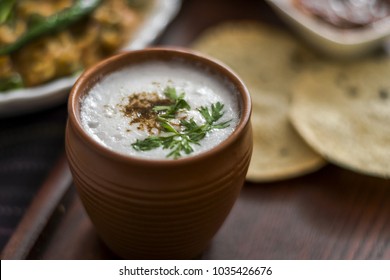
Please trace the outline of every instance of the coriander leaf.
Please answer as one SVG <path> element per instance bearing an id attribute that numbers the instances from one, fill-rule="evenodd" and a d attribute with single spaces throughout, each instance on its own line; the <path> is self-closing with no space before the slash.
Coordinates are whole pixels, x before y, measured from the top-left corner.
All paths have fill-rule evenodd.
<path id="1" fill-rule="evenodd" d="M 175 102 L 175 103 L 171 105 L 157 106 L 156 106 L 152 109 L 157 112 L 161 112 L 160 117 L 167 119 L 174 119 L 179 110 L 186 110 L 184 109 L 191 110 L 190 106 L 184 99 L 185 94 L 183 93 L 179 96 L 177 96 L 176 90 L 175 88 L 167 87 L 164 91 L 165 96 L 169 99 Z"/>
<path id="2" fill-rule="evenodd" d="M 157 112 L 162 111 L 170 110 L 172 107 L 172 105 L 161 105 L 159 106 L 155 106 L 153 107 L 153 111 Z"/>
<path id="3" fill-rule="evenodd" d="M 181 157 L 182 153 L 189 154 L 193 152 L 193 145 L 200 145 L 199 141 L 206 137 L 207 133 L 214 129 L 222 129 L 228 127 L 231 120 L 215 124 L 224 114 L 223 110 L 224 105 L 219 102 L 211 105 L 210 108 L 202 106 L 198 110 L 204 119 L 206 123 L 199 125 L 192 119 L 188 120 L 184 119 L 180 120 L 180 125 L 181 129 L 177 130 L 169 123 L 169 119 L 174 119 L 179 110 L 189 110 L 190 108 L 189 104 L 184 99 L 184 93 L 177 97 L 176 90 L 173 88 L 167 88 L 164 93 L 170 100 L 175 100 L 175 104 L 166 106 L 155 106 L 153 109 L 158 112 L 163 112 L 157 118 L 162 128 L 168 134 L 165 136 L 151 136 L 143 140 L 138 140 L 131 145 L 137 150 L 144 151 L 152 150 L 159 147 L 170 150 L 167 157 L 177 159 Z"/>
<path id="4" fill-rule="evenodd" d="M 195 129 L 199 127 L 198 126 L 194 120 L 192 119 L 190 119 L 190 121 L 185 120 L 181 120 L 181 122 L 180 122 L 183 127 L 184 125 L 185 131 L 190 131 Z"/>
<path id="5" fill-rule="evenodd" d="M 211 105 L 211 112 L 210 114 L 210 109 L 206 107 L 201 106 L 198 110 L 203 117 L 206 121 L 207 124 L 211 125 L 217 121 L 222 117 L 224 113 L 223 112 L 224 105 L 219 102 L 216 103 Z"/>
<path id="6" fill-rule="evenodd" d="M 212 122 L 212 116 L 211 116 L 208 108 L 203 106 L 198 109 L 198 110 L 203 117 L 206 121 L 207 124 L 211 124 Z"/>
<path id="7" fill-rule="evenodd" d="M 166 156 L 168 157 L 172 157 L 175 159 L 179 159 L 177 158 L 181 157 L 181 153 L 183 150 L 185 154 L 189 154 L 194 151 L 193 150 L 190 144 L 190 139 L 188 139 L 188 137 L 184 135 L 179 136 L 174 139 L 177 141 L 173 141 L 165 146 L 163 147 L 167 149 L 169 148 L 172 151 Z"/>
<path id="8" fill-rule="evenodd" d="M 163 127 L 164 131 L 173 133 L 178 134 L 178 133 L 174 127 L 167 121 L 166 120 L 158 119 L 160 121 L 160 125 Z"/>
<path id="9" fill-rule="evenodd" d="M 212 127 L 214 129 L 221 129 L 225 128 L 229 126 L 229 122 L 231 122 L 231 120 L 228 120 L 228 121 L 217 124 L 213 124 Z"/>
<path id="10" fill-rule="evenodd" d="M 211 107 L 212 112 L 211 114 L 213 121 L 214 122 L 218 121 L 223 115 L 223 113 L 222 111 L 224 107 L 224 105 L 219 102 L 215 103 L 217 104 L 212 104 Z"/>
<path id="11" fill-rule="evenodd" d="M 178 111 L 182 109 L 185 109 L 190 110 L 191 108 L 189 104 L 183 99 L 179 98 L 181 99 L 178 99 L 176 104 L 175 105 L 175 110 Z"/>
<path id="12" fill-rule="evenodd" d="M 167 87 L 164 91 L 165 96 L 168 98 L 172 100 L 177 100 L 178 98 L 176 91 L 176 89 L 172 87 Z"/>
<path id="13" fill-rule="evenodd" d="M 148 151 L 159 147 L 162 145 L 162 141 L 161 137 L 151 136 L 143 140 L 138 140 L 134 143 L 132 145 L 133 148 L 138 151 Z"/>

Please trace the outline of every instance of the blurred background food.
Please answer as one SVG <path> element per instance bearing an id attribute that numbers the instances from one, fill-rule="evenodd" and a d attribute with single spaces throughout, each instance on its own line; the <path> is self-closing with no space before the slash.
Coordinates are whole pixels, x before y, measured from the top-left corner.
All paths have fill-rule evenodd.
<path id="1" fill-rule="evenodd" d="M 310 146 L 330 162 L 336 165 L 361 173 L 390 179 L 390 81 L 388 77 L 390 70 L 390 58 L 386 55 L 376 55 L 345 63 L 337 63 L 323 62 L 316 70 L 304 71 L 297 78 L 292 86 L 292 95 L 290 109 L 290 119 L 297 131 Z"/>
<path id="2" fill-rule="evenodd" d="M 316 17 L 336 27 L 344 29 L 353 28 L 360 28 L 374 23 L 385 18 L 390 15 L 390 1 L 386 0 L 292 0 L 295 6 L 299 9 L 311 16 Z"/>
<path id="3" fill-rule="evenodd" d="M 127 42 L 145 14 L 151 1 L 119 0 L 93 0 L 89 1 L 71 0 L 2 0 L 0 4 L 0 91 L 21 87 L 29 87 L 39 85 L 62 76 L 71 75 L 88 67 L 118 50 Z"/>
<path id="4" fill-rule="evenodd" d="M 247 175 L 247 180 L 254 182 L 267 182 L 287 179 L 310 173 L 325 165 L 323 158 L 310 148 L 290 124 L 288 115 L 290 104 L 292 83 L 305 68 L 311 68 L 317 61 L 315 57 L 290 34 L 279 28 L 253 21 L 246 21 L 236 20 L 222 23 L 214 27 L 209 28 L 202 33 L 192 45 L 195 49 L 216 58 L 225 63 L 235 71 L 248 87 L 252 100 L 252 124 L 254 143 L 251 163 Z"/>
<path id="5" fill-rule="evenodd" d="M 266 0 L 282 19 L 300 35 L 304 39 L 318 50 L 327 55 L 341 59 L 355 59 L 372 51 L 381 47 L 390 35 L 390 1 L 386 0 L 276 0 Z"/>
<path id="6" fill-rule="evenodd" d="M 200 258 L 206 259 L 390 259 L 390 180 L 381 175 L 369 176 L 361 170 L 335 161 L 312 173 L 294 178 L 265 183 L 246 182 L 238 201 L 229 218 L 208 249 Z M 64 153 L 63 145 L 67 114 L 66 104 L 63 100 L 57 105 L 50 104 L 50 108 L 35 110 L 33 114 L 20 111 L 14 104 L 38 107 L 34 94 L 41 94 L 49 85 L 63 79 L 57 79 L 40 86 L 0 94 L 0 160 L 0 247 L 4 246 L 11 235 L 13 240 L 22 237 L 38 236 L 35 230 L 13 231 L 22 217 L 24 222 L 42 224 L 42 210 L 55 209 L 46 228 L 39 232 L 39 238 L 30 250 L 11 242 L 9 248 L 22 250 L 29 259 L 111 259 L 115 257 L 102 246 L 71 185 L 66 185 L 63 174 L 53 162 Z M 368 112 L 372 118 L 367 119 L 368 123 L 375 123 L 377 134 L 385 136 L 390 120 L 385 113 L 389 111 L 390 94 L 383 90 L 384 83 L 377 82 L 387 78 L 389 69 L 375 67 L 375 61 L 366 70 L 370 70 L 369 80 L 363 88 L 371 87 L 369 91 L 353 90 L 360 82 L 351 75 L 343 75 L 335 80 L 326 78 L 322 73 L 331 66 L 327 57 L 324 62 L 314 63 L 312 59 L 306 60 L 305 67 L 294 68 L 299 72 L 297 89 L 290 93 L 290 97 L 279 94 L 276 99 L 270 93 L 278 88 L 294 89 L 286 81 L 292 81 L 289 77 L 283 79 L 281 74 L 290 71 L 279 64 L 269 68 L 270 62 L 263 61 L 265 71 L 255 80 L 261 68 L 252 73 L 253 87 L 266 87 L 259 80 L 269 78 L 269 95 L 265 92 L 257 95 L 255 102 L 262 120 L 262 113 L 270 118 L 279 117 L 283 124 L 289 124 L 285 114 L 287 106 L 302 105 L 294 109 L 300 115 L 306 113 L 301 108 L 308 108 L 308 122 L 318 114 L 317 110 L 329 104 L 329 114 L 349 112 L 355 125 L 359 125 Z M 260 47 L 255 44 L 243 46 L 254 52 L 256 57 L 250 56 L 243 71 L 249 75 L 253 64 L 261 63 L 259 56 L 274 58 L 273 63 L 279 62 L 271 52 L 284 48 L 292 54 L 291 59 L 283 55 L 283 60 L 289 66 L 299 66 L 303 57 L 286 48 L 296 43 L 284 43 L 289 39 L 300 41 L 300 35 L 286 16 L 276 12 L 268 5 L 272 1 L 246 0 L 185 0 L 179 13 L 153 45 L 189 46 L 204 32 L 208 32 L 227 21 L 245 19 L 270 27 L 267 35 L 270 40 L 279 36 L 273 33 L 276 28 L 290 35 L 281 42 Z M 332 44 L 318 38 L 318 43 L 311 46 L 328 50 L 334 47 L 335 52 L 345 56 L 355 51 L 355 45 L 347 46 L 345 52 Z M 57 190 L 63 185 L 66 193 L 60 203 L 53 204 L 53 196 L 47 196 L 46 190 Z M 390 138 L 378 145 L 379 137 L 363 149 L 389 149 Z M 361 136 L 338 141 L 338 147 L 347 140 L 358 146 Z M 286 149 L 271 149 L 285 158 L 292 158 Z M 244 42 L 234 38 L 228 42 L 237 48 Z M 233 46 L 221 44 L 218 51 L 226 53 Z M 356 161 L 355 151 L 351 146 L 344 152 L 352 155 L 351 160 Z M 334 94 L 328 94 L 335 82 L 342 83 Z M 329 153 L 322 153 L 319 147 L 315 147 L 326 160 L 332 160 Z M 266 114 L 267 104 L 276 105 L 271 114 Z M 265 124 L 277 132 L 277 124 L 269 122 Z M 335 122 L 332 128 L 345 127 L 343 122 Z M 6 111 L 19 115 L 12 117 L 1 115 Z M 271 159 L 268 154 L 259 160 L 266 162 Z M 353 59 L 357 66 L 361 58 L 360 54 Z M 294 129 L 296 124 L 289 128 L 291 132 L 302 134 Z M 38 207 L 27 208 L 33 200 Z M 327 124 L 318 116 L 318 121 L 323 126 Z M 253 32 L 247 28 L 240 35 Z M 294 0 L 271 0 L 286 3 Z M 149 22 L 150 12 L 142 23 Z M 361 31 L 366 28 L 354 28 L 349 30 Z M 390 168 L 390 163 L 384 163 L 383 168 Z M 258 124 L 258 118 L 254 118 L 253 125 Z M 306 77 L 312 84 L 304 84 Z M 339 132 L 332 132 L 334 140 Z M 369 78 L 363 78 L 360 83 L 365 83 Z M 327 137 L 321 137 L 320 141 L 325 142 Z M 137 30 L 133 39 L 139 38 Z M 316 90 L 324 84 L 323 91 Z M 20 99 L 21 91 L 27 92 Z M 323 20 L 311 17 L 319 23 Z M 303 126 L 305 119 L 298 121 Z M 276 147 L 278 143 L 268 142 Z M 343 103 L 335 99 L 343 98 Z M 167 0 L 153 2 L 172 2 Z M 351 66 L 344 65 L 348 71 Z"/>

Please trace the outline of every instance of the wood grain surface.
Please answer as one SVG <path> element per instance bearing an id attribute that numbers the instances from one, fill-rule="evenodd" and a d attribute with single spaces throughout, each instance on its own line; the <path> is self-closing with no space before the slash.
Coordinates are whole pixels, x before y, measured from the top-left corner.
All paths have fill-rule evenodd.
<path id="1" fill-rule="evenodd" d="M 330 164 L 315 173 L 295 179 L 275 183 L 259 184 L 246 183 L 237 202 L 226 221 L 200 259 L 390 259 L 390 181 L 358 174 Z M 73 186 L 70 186 L 44 230 L 26 257 L 31 259 L 116 259 L 99 239 L 81 204 Z M 263 1 L 184 0 L 181 12 L 158 41 L 158 45 L 172 45 L 187 46 L 206 28 L 224 20 L 235 19 L 247 19 L 265 22 L 286 28 Z M 43 207 L 48 204 L 48 200 L 42 199 Z"/>

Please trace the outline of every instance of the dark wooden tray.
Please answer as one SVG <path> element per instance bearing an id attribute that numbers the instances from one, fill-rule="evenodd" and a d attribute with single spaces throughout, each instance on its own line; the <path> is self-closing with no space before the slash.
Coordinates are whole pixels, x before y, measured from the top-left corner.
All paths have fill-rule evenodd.
<path id="1" fill-rule="evenodd" d="M 332 165 L 329 165 L 315 173 L 292 180 L 266 184 L 254 184 L 246 183 L 236 204 L 225 223 L 200 258 L 205 259 L 390 259 L 390 181 L 357 174 Z M 65 157 L 63 157 L 46 180 L 14 234 L 2 253 L 2 259 L 113 259 L 118 258 L 110 252 L 100 240 L 83 208 L 73 185 Z M 177 45 L 186 46 L 204 29 L 218 22 L 228 19 L 246 19 L 257 20 L 285 27 L 262 0 L 241 1 L 237 0 L 226 1 L 184 0 L 181 13 L 159 40 L 159 45 Z"/>
<path id="2" fill-rule="evenodd" d="M 270 184 L 246 184 L 236 204 L 225 223 L 200 258 L 205 259 L 390 259 L 390 182 L 360 175 L 329 165 L 314 174 L 293 180 Z M 2 259 L 117 259 L 100 240 L 83 208 L 72 183 L 66 160 L 62 158 L 40 190 L 21 223 L 2 254 Z"/>

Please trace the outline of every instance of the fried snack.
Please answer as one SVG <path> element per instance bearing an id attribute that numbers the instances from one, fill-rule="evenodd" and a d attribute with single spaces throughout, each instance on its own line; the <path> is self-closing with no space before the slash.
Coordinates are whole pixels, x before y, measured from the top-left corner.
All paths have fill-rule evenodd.
<path id="1" fill-rule="evenodd" d="M 118 49 L 128 41 L 136 26 L 137 26 L 138 16 L 134 10 L 130 9 L 126 1 L 120 0 L 113 0 L 104 2 L 93 14 L 92 17 L 95 22 L 99 24 L 100 30 L 100 35 L 99 42 L 103 50 L 107 52 L 113 52 Z"/>
<path id="2" fill-rule="evenodd" d="M 252 22 L 232 22 L 220 25 L 205 32 L 193 45 L 194 49 L 210 55 L 220 60 L 229 66 L 241 77 L 251 93 L 253 105 L 252 122 L 254 137 L 254 148 L 252 158 L 247 176 L 248 180 L 256 182 L 273 181 L 294 177 L 314 171 L 324 165 L 325 161 L 304 142 L 289 122 L 288 115 L 290 96 L 290 88 L 295 76 L 315 58 L 303 48 L 288 34 L 271 27 Z"/>
<path id="3" fill-rule="evenodd" d="M 80 52 L 77 48 L 71 35 L 66 31 L 63 32 L 36 40 L 25 47 L 23 51 L 19 52 L 14 56 L 15 60 L 14 61 L 19 71 L 23 78 L 25 85 L 32 86 L 41 84 L 55 77 L 67 75 L 83 68 L 80 62 L 81 56 Z"/>
<path id="4" fill-rule="evenodd" d="M 325 64 L 315 71 L 310 71 L 303 73 L 294 86 L 293 100 L 291 110 L 291 120 L 298 131 L 313 148 L 331 162 L 357 172 L 380 177 L 390 178 L 390 80 L 388 76 L 390 72 L 390 57 L 375 57 L 352 63 L 334 64 Z"/>

